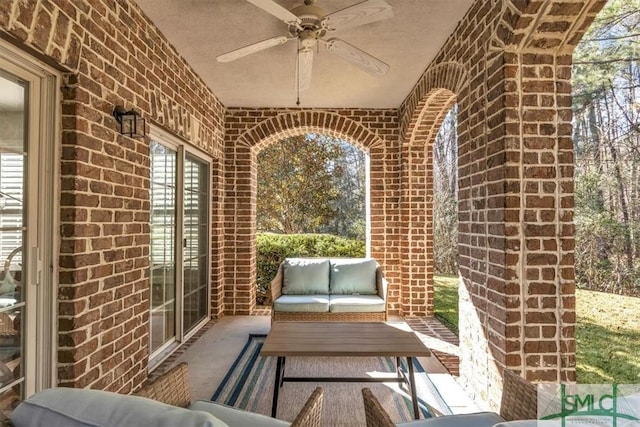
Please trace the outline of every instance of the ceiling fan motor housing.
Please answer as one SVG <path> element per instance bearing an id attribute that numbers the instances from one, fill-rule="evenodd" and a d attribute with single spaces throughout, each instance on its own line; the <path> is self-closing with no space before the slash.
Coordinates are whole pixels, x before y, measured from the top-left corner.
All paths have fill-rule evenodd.
<path id="1" fill-rule="evenodd" d="M 292 9 L 291 12 L 298 17 L 301 21 L 300 26 L 306 29 L 317 29 L 321 28 L 321 20 L 327 13 L 321 8 L 313 4 L 309 5 L 306 4 Z"/>

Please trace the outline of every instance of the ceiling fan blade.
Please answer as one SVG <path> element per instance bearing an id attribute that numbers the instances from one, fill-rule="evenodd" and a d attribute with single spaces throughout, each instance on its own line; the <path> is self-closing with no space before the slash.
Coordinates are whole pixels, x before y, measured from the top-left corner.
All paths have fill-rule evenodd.
<path id="1" fill-rule="evenodd" d="M 386 75 L 390 69 L 389 65 L 350 44 L 343 40 L 337 38 L 333 38 L 326 41 L 326 46 L 328 51 L 339 56 L 365 71 L 377 77 L 381 77 Z"/>
<path id="2" fill-rule="evenodd" d="M 301 20 L 295 15 L 288 10 L 276 3 L 272 0 L 246 0 L 250 3 L 262 9 L 266 12 L 274 16 L 288 24 L 300 24 Z"/>
<path id="3" fill-rule="evenodd" d="M 278 36 L 255 43 L 238 49 L 233 50 L 224 54 L 217 56 L 216 61 L 226 63 L 240 58 L 269 48 L 286 43 L 290 39 L 285 36 Z"/>
<path id="4" fill-rule="evenodd" d="M 392 7 L 384 0 L 365 0 L 365 1 L 330 14 L 323 19 L 323 25 L 330 30 L 335 30 L 353 27 L 391 18 L 393 15 Z"/>
<path id="5" fill-rule="evenodd" d="M 298 50 L 298 78 L 299 90 L 303 91 L 307 90 L 310 86 L 311 82 L 313 59 L 313 49 L 309 48 L 304 48 Z"/>

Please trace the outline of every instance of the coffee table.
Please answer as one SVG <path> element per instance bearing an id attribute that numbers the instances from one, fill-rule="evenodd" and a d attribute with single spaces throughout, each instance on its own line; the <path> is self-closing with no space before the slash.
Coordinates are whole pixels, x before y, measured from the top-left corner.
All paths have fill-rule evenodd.
<path id="1" fill-rule="evenodd" d="M 420 419 L 416 392 L 413 362 L 413 357 L 427 357 L 431 354 L 413 331 L 403 329 L 398 325 L 384 322 L 374 323 L 306 322 L 274 322 L 259 355 L 277 357 L 277 363 L 271 415 L 276 418 L 279 388 L 286 382 L 396 382 L 407 383 L 410 389 L 415 419 Z M 286 357 L 306 357 L 304 356 L 327 357 L 374 357 L 387 356 L 396 358 L 396 377 L 377 378 L 365 377 L 285 377 L 285 367 Z M 408 375 L 401 369 L 400 360 L 403 356 L 407 359 Z"/>

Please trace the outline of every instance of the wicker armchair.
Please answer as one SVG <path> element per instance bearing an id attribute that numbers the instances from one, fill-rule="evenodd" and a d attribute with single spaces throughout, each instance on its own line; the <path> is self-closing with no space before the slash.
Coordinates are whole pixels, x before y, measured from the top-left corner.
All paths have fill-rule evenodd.
<path id="1" fill-rule="evenodd" d="M 500 415 L 486 412 L 484 413 L 453 415 L 410 422 L 406 424 L 415 427 L 444 427 L 450 425 L 468 425 L 476 427 L 490 427 L 503 420 L 509 421 L 531 419 L 537 419 L 537 387 L 510 370 L 505 369 L 503 373 L 503 392 L 500 410 Z M 392 427 L 405 425 L 404 423 L 395 424 L 370 390 L 365 387 L 362 391 L 364 402 L 367 427 Z"/>
<path id="2" fill-rule="evenodd" d="M 152 399 L 174 406 L 187 407 L 191 404 L 190 386 L 188 376 L 188 363 L 181 363 L 142 388 L 135 395 Z M 321 387 L 316 388 L 291 424 L 291 427 L 320 427 L 323 398 L 323 391 Z"/>

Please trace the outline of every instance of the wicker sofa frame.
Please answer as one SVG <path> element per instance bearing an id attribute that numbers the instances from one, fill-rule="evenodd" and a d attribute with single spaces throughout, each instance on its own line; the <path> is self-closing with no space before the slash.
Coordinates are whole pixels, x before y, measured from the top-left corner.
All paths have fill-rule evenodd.
<path id="1" fill-rule="evenodd" d="M 384 312 L 276 312 L 272 306 L 271 314 L 271 321 L 307 321 L 322 322 L 326 321 L 339 322 L 383 322 L 387 320 L 388 304 L 388 282 L 385 278 L 379 266 L 376 271 L 376 287 L 379 295 L 385 302 L 385 308 Z M 282 295 L 282 285 L 284 273 L 283 263 L 281 263 L 275 278 L 270 282 L 271 298 L 272 305 L 275 300 Z"/>
<path id="2" fill-rule="evenodd" d="M 191 398 L 190 385 L 188 377 L 188 364 L 183 362 L 168 371 L 153 381 L 142 387 L 135 395 L 152 399 L 171 405 L 186 408 L 191 404 Z M 291 424 L 291 427 L 320 427 L 323 398 L 323 388 L 316 388 Z"/>
<path id="3" fill-rule="evenodd" d="M 535 420 L 537 417 L 537 389 L 535 385 L 526 380 L 516 373 L 508 369 L 504 369 L 503 376 L 503 391 L 499 415 L 507 421 L 526 420 Z M 362 391 L 364 403 L 367 427 L 395 427 L 396 425 L 392 420 L 369 388 L 364 388 Z M 426 427 L 430 425 L 430 419 L 427 419 L 418 425 Z M 413 422 L 416 427 L 418 422 Z M 442 418 L 435 418 L 434 421 Z"/>

